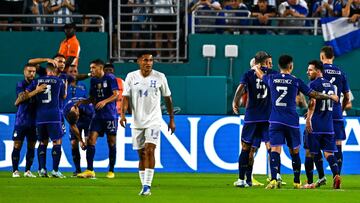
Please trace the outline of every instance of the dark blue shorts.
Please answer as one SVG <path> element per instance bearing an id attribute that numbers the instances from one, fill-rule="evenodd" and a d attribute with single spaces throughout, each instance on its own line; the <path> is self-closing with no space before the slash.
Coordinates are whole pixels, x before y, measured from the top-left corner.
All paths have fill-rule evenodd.
<path id="1" fill-rule="evenodd" d="M 99 135 L 101 137 L 103 137 L 105 132 L 108 135 L 113 135 L 115 136 L 117 132 L 118 124 L 117 119 L 110 120 L 106 120 L 93 118 L 91 121 L 89 131 L 90 129 L 90 132 L 96 131 Z"/>
<path id="2" fill-rule="evenodd" d="M 27 141 L 37 141 L 36 128 L 35 126 L 31 127 L 15 127 L 12 138 L 12 140 L 16 141 L 14 140 L 24 141 L 25 136 L 26 137 Z"/>
<path id="3" fill-rule="evenodd" d="M 52 142 L 60 139 L 62 138 L 64 134 L 63 135 L 62 123 L 60 122 L 58 123 L 49 123 L 37 124 L 36 129 L 39 142 L 40 141 L 46 140 L 50 138 Z"/>
<path id="4" fill-rule="evenodd" d="M 262 141 L 264 142 L 268 142 L 269 140 L 269 135 L 268 131 L 269 127 L 269 123 L 267 122 L 258 122 L 256 123 L 245 123 L 242 129 L 241 138 L 242 141 L 251 145 L 256 148 L 259 148 Z"/>
<path id="5" fill-rule="evenodd" d="M 321 150 L 327 152 L 337 152 L 336 142 L 335 139 L 335 135 L 333 134 L 314 134 L 312 133 L 308 135 L 308 140 L 309 148 L 311 153 L 317 153 Z"/>
<path id="6" fill-rule="evenodd" d="M 280 124 L 275 123 L 271 123 L 269 127 L 269 132 L 270 142 L 271 146 L 281 146 L 285 144 L 291 149 L 295 149 L 299 147 L 301 143 L 301 139 L 300 135 L 299 128 L 295 128 Z"/>
<path id="7" fill-rule="evenodd" d="M 87 137 L 89 133 L 89 129 L 90 123 L 86 123 L 88 124 L 77 124 L 78 130 L 79 128 L 80 136 L 83 131 L 86 138 Z M 69 133 L 70 139 L 71 140 L 77 140 L 77 138 L 74 133 L 70 130 L 70 135 Z"/>
<path id="8" fill-rule="evenodd" d="M 346 140 L 346 136 L 344 122 L 342 121 L 333 121 L 333 125 L 335 134 L 335 140 Z"/>

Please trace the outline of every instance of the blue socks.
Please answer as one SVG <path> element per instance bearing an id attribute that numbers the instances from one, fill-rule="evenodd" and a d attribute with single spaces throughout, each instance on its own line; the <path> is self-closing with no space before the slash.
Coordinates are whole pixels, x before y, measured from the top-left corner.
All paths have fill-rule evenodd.
<path id="1" fill-rule="evenodd" d="M 109 171 L 114 172 L 114 167 L 116 159 L 116 145 L 111 146 L 109 145 L 108 144 L 109 150 Z"/>
<path id="2" fill-rule="evenodd" d="M 61 155 L 61 145 L 53 145 L 52 151 L 53 165 L 53 170 L 57 172 L 58 171 Z"/>
<path id="3" fill-rule="evenodd" d="M 79 148 L 73 148 L 72 150 L 72 154 L 73 162 L 75 166 L 75 168 L 77 173 L 81 172 L 80 161 L 81 157 L 80 155 Z"/>
<path id="4" fill-rule="evenodd" d="M 320 179 L 324 177 L 323 159 L 322 154 L 320 151 L 318 153 L 314 155 L 314 162 L 317 169 L 318 174 L 319 178 Z"/>
<path id="5" fill-rule="evenodd" d="M 39 166 L 39 170 L 41 169 L 45 169 L 46 171 L 46 152 L 47 146 L 43 145 L 40 144 L 37 151 L 38 155 Z"/>
<path id="6" fill-rule="evenodd" d="M 338 163 L 337 162 L 334 156 L 335 155 L 329 155 L 327 158 L 327 160 L 331 169 L 331 170 L 333 174 L 333 178 L 336 175 L 340 174 L 339 171 Z"/>
<path id="7" fill-rule="evenodd" d="M 93 171 L 93 162 L 95 154 L 95 146 L 93 145 L 89 145 L 88 144 L 86 153 L 87 163 L 87 169 L 91 171 Z"/>
<path id="8" fill-rule="evenodd" d="M 239 172 L 239 179 L 244 180 L 245 176 L 245 174 L 248 168 L 249 156 L 250 151 L 249 150 L 247 151 L 242 150 L 240 154 L 238 162 Z"/>
<path id="9" fill-rule="evenodd" d="M 280 154 L 277 152 L 271 152 L 270 166 L 271 170 L 271 180 L 276 180 L 277 178 L 277 174 L 279 170 L 280 160 Z"/>
<path id="10" fill-rule="evenodd" d="M 301 166 L 301 162 L 299 153 L 295 154 L 293 154 L 291 155 L 292 159 L 292 164 L 294 176 L 294 183 L 300 183 L 300 178 Z"/>
<path id="11" fill-rule="evenodd" d="M 336 152 L 334 153 L 337 160 L 338 167 L 339 171 L 339 174 L 341 174 L 343 159 L 342 146 L 342 145 L 337 145 L 338 152 Z"/>
<path id="12" fill-rule="evenodd" d="M 33 163 L 35 151 L 35 149 L 33 148 L 28 147 L 27 149 L 26 158 L 26 164 L 25 171 L 26 171 L 30 170 Z"/>
<path id="13" fill-rule="evenodd" d="M 13 147 L 12 156 L 12 163 L 13 171 L 19 170 L 18 169 L 19 162 L 20 156 L 20 149 L 14 148 Z"/>
<path id="14" fill-rule="evenodd" d="M 307 183 L 310 184 L 314 183 L 313 182 L 313 176 L 314 162 L 312 157 L 306 157 L 305 160 L 305 167 L 307 179 Z"/>

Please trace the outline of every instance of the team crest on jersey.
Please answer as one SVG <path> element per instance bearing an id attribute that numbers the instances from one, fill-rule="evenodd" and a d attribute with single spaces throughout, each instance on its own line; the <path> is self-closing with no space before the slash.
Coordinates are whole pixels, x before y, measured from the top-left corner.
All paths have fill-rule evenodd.
<path id="1" fill-rule="evenodd" d="M 156 88 L 156 82 L 158 81 L 154 80 L 150 80 L 150 87 L 152 87 Z"/>
<path id="2" fill-rule="evenodd" d="M 103 87 L 106 88 L 107 86 L 107 81 L 104 81 L 103 83 Z"/>

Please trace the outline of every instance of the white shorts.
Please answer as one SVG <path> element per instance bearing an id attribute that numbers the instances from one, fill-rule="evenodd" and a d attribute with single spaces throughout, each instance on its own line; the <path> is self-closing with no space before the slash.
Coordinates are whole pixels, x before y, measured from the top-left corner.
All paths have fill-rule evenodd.
<path id="1" fill-rule="evenodd" d="M 132 128 L 131 130 L 132 134 L 132 138 L 133 148 L 135 150 L 143 149 L 145 147 L 145 143 L 151 143 L 157 145 L 158 140 L 160 137 L 160 126 L 152 126 L 154 127 L 144 128 Z"/>

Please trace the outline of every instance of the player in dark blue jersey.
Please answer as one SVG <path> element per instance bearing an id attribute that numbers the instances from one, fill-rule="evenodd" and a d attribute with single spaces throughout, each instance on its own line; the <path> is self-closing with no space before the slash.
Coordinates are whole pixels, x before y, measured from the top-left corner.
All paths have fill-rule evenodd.
<path id="1" fill-rule="evenodd" d="M 45 84 L 47 89 L 44 92 L 36 94 L 35 98 L 36 104 L 36 127 L 38 139 L 40 142 L 38 149 L 38 158 L 40 163 L 40 167 L 39 176 L 43 177 L 47 177 L 46 166 L 46 151 L 49 137 L 53 143 L 52 155 L 53 159 L 53 168 L 52 175 L 53 177 L 64 178 L 64 177 L 58 169 L 59 164 L 61 156 L 61 147 L 63 132 L 62 134 L 61 119 L 61 112 L 59 107 L 60 103 L 60 99 L 64 99 L 66 96 L 66 88 L 67 84 L 62 82 L 63 81 L 56 76 L 56 69 L 54 64 L 48 63 L 46 68 L 47 72 L 47 76 L 41 77 L 34 80 L 26 89 L 26 95 L 33 93 L 38 85 Z"/>
<path id="2" fill-rule="evenodd" d="M 26 165 L 25 170 L 24 177 L 37 177 L 30 172 L 34 157 L 35 146 L 37 139 L 36 133 L 35 118 L 36 113 L 35 108 L 35 103 L 34 99 L 29 99 L 27 100 L 17 104 L 18 110 L 17 108 L 13 137 L 14 145 L 12 155 L 12 160 L 13 172 L 12 177 L 20 177 L 20 174 L 18 170 L 18 167 L 20 159 L 20 153 L 25 136 L 27 140 Z M 35 77 L 36 71 L 36 67 L 31 64 L 26 64 L 24 68 L 24 77 L 25 79 L 17 83 L 16 90 L 16 95 L 20 97 L 25 94 L 25 90 L 31 83 Z M 38 86 L 36 92 L 41 92 L 45 90 L 46 86 L 42 85 L 43 86 Z"/>
<path id="3" fill-rule="evenodd" d="M 236 91 L 233 101 L 233 109 L 234 113 L 238 114 L 239 102 L 242 94 L 246 89 L 248 96 L 245 115 L 245 123 L 242 130 L 241 139 L 242 150 L 239 157 L 239 176 L 238 180 L 234 182 L 234 186 L 239 187 L 247 187 L 252 185 L 252 171 L 255 151 L 260 147 L 261 141 L 267 143 L 269 142 L 268 131 L 268 121 L 271 110 L 271 104 L 270 93 L 266 85 L 256 76 L 255 71 L 253 69 L 246 72 L 242 77 L 239 85 Z M 255 64 L 259 64 L 261 66 L 261 70 L 266 74 L 274 74 L 278 72 L 271 69 L 271 56 L 265 52 L 261 51 L 255 55 Z M 245 173 L 247 175 L 247 179 L 245 182 Z M 270 145 L 268 145 L 268 146 L 270 150 Z"/>
<path id="4" fill-rule="evenodd" d="M 116 135 L 118 123 L 117 124 L 118 116 L 116 109 L 116 100 L 119 94 L 118 86 L 114 74 L 105 74 L 103 69 L 104 67 L 104 62 L 99 59 L 90 62 L 91 77 L 89 98 L 78 103 L 76 105 L 93 103 L 95 107 L 95 115 L 90 124 L 90 133 L 88 138 L 86 155 L 87 159 L 87 170 L 82 173 L 78 174 L 78 177 L 87 178 L 91 178 L 95 177 L 95 173 L 93 169 L 93 163 L 95 152 L 96 141 L 99 136 L 102 137 L 106 132 L 109 149 L 109 171 L 106 178 L 115 178 L 114 167 L 116 159 Z"/>
<path id="5" fill-rule="evenodd" d="M 346 136 L 343 117 L 342 114 L 345 109 L 345 107 L 351 104 L 350 97 L 350 90 L 348 82 L 344 71 L 339 68 L 333 64 L 334 56 L 333 48 L 329 46 L 326 46 L 321 49 L 320 56 L 320 60 L 322 61 L 324 68 L 324 77 L 328 80 L 333 84 L 335 89 L 335 93 L 340 97 L 342 93 L 344 96 L 342 103 L 335 103 L 333 109 L 333 122 L 334 126 L 336 143 L 338 151 L 334 153 L 337 160 L 340 174 L 341 172 L 343 161 L 342 145 L 342 141 L 346 140 Z"/>
<path id="6" fill-rule="evenodd" d="M 334 189 L 339 189 L 341 180 L 339 174 L 337 162 L 334 154 L 337 150 L 335 142 L 333 123 L 333 100 L 318 100 L 311 98 L 309 101 L 309 106 L 306 118 L 306 131 L 304 145 L 306 152 L 305 168 L 308 182 L 302 188 L 311 189 L 320 186 L 313 183 L 313 157 L 320 153 L 322 149 L 326 158 L 332 171 L 334 179 L 334 183 L 333 185 Z M 316 91 L 328 94 L 335 94 L 333 85 L 323 77 L 323 66 L 320 61 L 313 60 L 309 62 L 308 70 L 307 73 L 308 77 L 311 81 L 309 85 L 310 88 Z"/>
<path id="7" fill-rule="evenodd" d="M 79 149 L 79 142 L 81 148 L 85 151 L 86 145 L 81 136 L 82 132 L 83 132 L 86 139 L 88 136 L 88 130 L 92 119 L 95 113 L 94 108 L 92 104 L 83 104 L 79 106 L 75 105 L 78 101 L 85 99 L 81 97 L 74 97 L 66 103 L 64 109 L 64 115 L 66 119 L 70 125 L 70 139 L 72 146 L 72 156 L 76 171 L 73 174 L 73 176 L 77 176 L 77 174 L 81 173 L 80 161 L 81 159 Z"/>
<path id="8" fill-rule="evenodd" d="M 300 178 L 301 162 L 299 154 L 300 139 L 299 124 L 299 117 L 296 111 L 296 96 L 299 91 L 308 96 L 318 99 L 332 99 L 337 101 L 338 97 L 335 95 L 329 95 L 311 90 L 303 81 L 291 75 L 293 68 L 293 61 L 291 56 L 287 55 L 282 55 L 279 59 L 279 63 L 280 73 L 268 75 L 264 74 L 258 66 L 255 70 L 258 77 L 269 87 L 271 95 L 272 107 L 269 122 L 270 124 L 269 129 L 269 133 L 271 148 L 271 159 L 270 163 L 271 167 L 271 173 L 272 179 L 266 188 L 271 189 L 280 187 L 280 184 L 277 180 L 277 175 L 280 159 L 281 147 L 286 143 L 288 146 L 291 154 L 294 174 L 294 188 L 301 188 Z"/>

